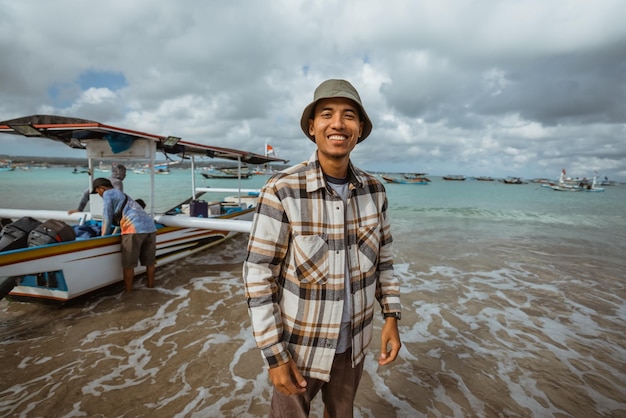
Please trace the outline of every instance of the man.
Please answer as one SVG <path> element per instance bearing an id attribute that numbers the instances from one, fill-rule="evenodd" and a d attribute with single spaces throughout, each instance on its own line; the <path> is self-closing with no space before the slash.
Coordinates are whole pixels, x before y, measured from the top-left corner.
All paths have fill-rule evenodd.
<path id="1" fill-rule="evenodd" d="M 123 276 L 126 292 L 132 292 L 134 270 L 138 260 L 146 267 L 147 287 L 152 288 L 154 285 L 156 257 L 156 229 L 154 221 L 137 202 L 119 190 L 115 189 L 109 179 L 103 178 L 98 178 L 93 181 L 91 194 L 99 194 L 103 200 L 103 211 L 101 232 L 103 236 L 111 234 L 117 225 L 121 228 L 121 245 Z"/>
<path id="2" fill-rule="evenodd" d="M 349 155 L 355 146 L 370 134 L 372 125 L 355 88 L 345 80 L 326 80 L 315 90 L 313 102 L 304 109 L 301 120 L 301 129 L 318 147 L 309 160 L 277 174 L 267 181 L 260 195 L 243 269 L 246 295 L 255 339 L 269 367 L 269 376 L 274 386 L 270 416 L 307 417 L 311 401 L 321 389 L 327 416 L 348 417 L 353 416 L 353 404 L 363 367 L 363 363 L 372 335 L 375 297 L 380 304 L 385 321 L 381 335 L 380 365 L 388 364 L 396 359 L 401 346 L 397 322 L 400 318 L 399 282 L 393 275 L 390 228 L 387 212 L 388 205 L 384 188 L 379 180 L 352 165 Z"/>
<path id="3" fill-rule="evenodd" d="M 126 167 L 121 164 L 112 164 L 112 171 L 110 180 L 113 187 L 123 192 L 123 181 L 126 176 Z M 77 209 L 67 211 L 71 214 L 84 211 L 86 206 L 89 201 L 90 189 L 86 188 L 82 196 Z"/>

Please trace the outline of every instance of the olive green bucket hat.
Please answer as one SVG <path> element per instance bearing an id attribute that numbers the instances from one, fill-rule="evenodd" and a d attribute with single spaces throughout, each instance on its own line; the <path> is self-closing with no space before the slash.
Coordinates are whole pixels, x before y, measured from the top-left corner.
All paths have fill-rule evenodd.
<path id="1" fill-rule="evenodd" d="M 306 136 L 315 143 L 315 138 L 309 132 L 309 119 L 313 119 L 313 112 L 316 104 L 320 99 L 335 98 L 346 98 L 351 100 L 358 105 L 360 112 L 360 117 L 363 123 L 362 135 L 357 142 L 361 142 L 368 137 L 372 129 L 372 123 L 363 106 L 359 95 L 357 91 L 348 81 L 335 79 L 331 79 L 323 82 L 315 89 L 313 101 L 304 109 L 301 119 L 301 127 Z"/>

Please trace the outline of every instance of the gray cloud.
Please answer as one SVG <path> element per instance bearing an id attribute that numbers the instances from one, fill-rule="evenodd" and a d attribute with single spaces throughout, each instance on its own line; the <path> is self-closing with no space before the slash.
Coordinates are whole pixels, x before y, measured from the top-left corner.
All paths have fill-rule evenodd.
<path id="1" fill-rule="evenodd" d="M 347 78 L 357 86 L 375 126 L 371 137 L 355 149 L 353 160 L 369 170 L 426 171 L 434 175 L 456 172 L 472 175 L 555 177 L 564 166 L 572 175 L 589 176 L 594 170 L 626 182 L 626 46 L 625 3 L 611 0 L 569 2 L 567 8 L 558 2 L 472 1 L 410 2 L 342 1 L 207 2 L 198 0 L 88 2 L 73 0 L 49 2 L 0 0 L 0 84 L 2 120 L 41 112 L 70 115 L 160 134 L 181 136 L 190 141 L 237 147 L 262 152 L 264 142 L 270 143 L 280 155 L 294 162 L 306 159 L 314 147 L 301 133 L 298 122 L 302 109 L 311 99 L 314 88 L 326 78 Z M 91 72 L 122 74 L 127 85 L 110 88 L 80 86 L 81 75 Z M 3 151 L 17 155 L 26 151 L 17 140 L 3 138 Z"/>

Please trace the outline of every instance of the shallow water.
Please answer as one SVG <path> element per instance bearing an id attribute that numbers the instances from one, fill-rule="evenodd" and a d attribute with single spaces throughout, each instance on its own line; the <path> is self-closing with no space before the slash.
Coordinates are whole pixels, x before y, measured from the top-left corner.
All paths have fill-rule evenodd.
<path id="1" fill-rule="evenodd" d="M 626 416 L 626 287 L 624 187 L 618 187 L 599 194 L 558 193 L 532 185 L 433 182 L 430 186 L 389 185 L 389 191 L 397 274 L 402 284 L 403 317 L 400 328 L 403 345 L 399 359 L 389 367 L 377 366 L 381 320 L 375 321 L 375 335 L 356 402 L 356 417 L 617 417 Z M 0 416 L 49 417 L 100 416 L 217 417 L 221 416 L 266 417 L 271 391 L 258 349 L 254 347 L 240 276 L 246 238 L 240 235 L 223 245 L 157 270 L 157 289 L 145 289 L 143 277 L 136 282 L 134 292 L 125 295 L 121 284 L 61 307 L 4 300 L 0 302 L 0 352 L 5 366 L 0 371 Z M 322 405 L 317 401 L 312 416 L 322 417 Z"/>

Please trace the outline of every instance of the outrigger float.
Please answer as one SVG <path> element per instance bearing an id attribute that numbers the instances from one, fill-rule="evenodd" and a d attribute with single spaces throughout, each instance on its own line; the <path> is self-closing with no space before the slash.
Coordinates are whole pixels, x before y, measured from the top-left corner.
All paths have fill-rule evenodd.
<path id="1" fill-rule="evenodd" d="M 89 163 L 89 174 L 94 172 L 94 159 L 110 159 L 146 162 L 153 168 L 157 152 L 191 161 L 191 189 L 189 198 L 163 213 L 154 214 L 155 192 L 154 170 L 150 170 L 150 207 L 146 209 L 153 217 L 157 226 L 157 268 L 221 243 L 236 233 L 249 233 L 259 190 L 245 189 L 222 189 L 195 187 L 195 157 L 207 157 L 237 161 L 240 167 L 242 163 L 257 165 L 287 161 L 282 159 L 233 149 L 191 143 L 172 136 L 165 137 L 112 126 L 89 120 L 49 115 L 35 115 L 0 122 L 0 133 L 45 138 L 60 142 L 72 148 L 85 149 Z M 99 236 L 9 250 L 0 252 L 0 299 L 7 295 L 25 299 L 37 299 L 64 302 L 116 283 L 122 281 L 120 239 L 118 235 Z M 88 223 L 97 228 L 101 221 L 102 203 L 98 195 L 91 195 L 90 211 L 71 214 L 63 211 L 16 209 L 0 209 L 0 217 L 15 221 L 28 217 L 38 221 L 56 220 L 76 225 Z M 207 204 L 201 218 L 188 209 L 206 192 L 235 193 L 230 197 Z M 136 266 L 135 275 L 145 272 L 144 266 Z M 90 184 L 94 177 L 90 174 Z"/>

